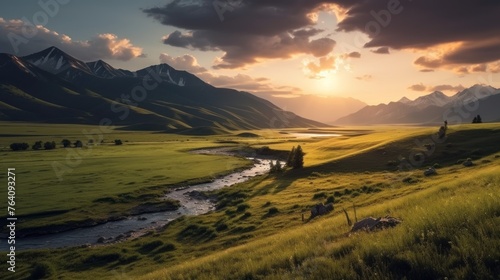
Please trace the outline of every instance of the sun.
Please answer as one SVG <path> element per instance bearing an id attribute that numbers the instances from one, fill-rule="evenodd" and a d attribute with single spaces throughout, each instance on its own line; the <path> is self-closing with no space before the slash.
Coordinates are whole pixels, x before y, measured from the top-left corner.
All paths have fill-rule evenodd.
<path id="1" fill-rule="evenodd" d="M 338 91 L 338 76 L 333 73 L 327 73 L 327 74 L 323 76 L 324 77 L 313 80 L 315 93 L 322 95 L 328 96 L 333 95 L 333 94 L 337 89 Z"/>

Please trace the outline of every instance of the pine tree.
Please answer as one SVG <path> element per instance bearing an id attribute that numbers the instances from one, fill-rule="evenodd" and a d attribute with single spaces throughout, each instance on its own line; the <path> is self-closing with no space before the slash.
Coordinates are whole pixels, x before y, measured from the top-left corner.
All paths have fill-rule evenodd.
<path id="1" fill-rule="evenodd" d="M 480 115 L 477 115 L 477 123 L 482 123 L 482 119 Z"/>
<path id="2" fill-rule="evenodd" d="M 297 148 L 295 151 L 293 159 L 293 168 L 295 169 L 302 168 L 304 163 L 303 157 L 304 155 L 303 151 L 300 145 L 299 144 Z"/>
<path id="3" fill-rule="evenodd" d="M 294 146 L 289 154 L 286 162 L 286 166 L 291 167 L 293 167 L 293 162 L 295 155 L 295 146 Z"/>

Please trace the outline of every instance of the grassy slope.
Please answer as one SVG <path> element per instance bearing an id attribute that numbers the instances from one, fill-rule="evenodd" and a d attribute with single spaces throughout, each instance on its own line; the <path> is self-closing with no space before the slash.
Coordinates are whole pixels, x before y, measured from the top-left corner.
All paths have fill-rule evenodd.
<path id="1" fill-rule="evenodd" d="M 359 136 L 314 140 L 293 139 L 270 131 L 256 132 L 266 138 L 252 139 L 223 138 L 260 146 L 265 145 L 288 150 L 292 145 L 302 144 L 306 153 L 306 169 L 278 176 L 256 178 L 247 183 L 219 191 L 220 209 L 202 216 L 184 218 L 172 223 L 164 230 L 160 230 L 140 239 L 107 247 L 49 250 L 20 253 L 21 263 L 18 275 L 26 276 L 34 272 L 65 278 L 135 278 L 141 276 L 145 279 L 222 279 L 343 278 L 377 278 L 409 276 L 413 279 L 423 275 L 433 278 L 448 276 L 457 277 L 487 278 L 498 274 L 499 246 L 500 235 L 494 229 L 499 227 L 500 200 L 498 194 L 500 179 L 497 171 L 500 160 L 495 154 L 500 136 L 496 125 L 451 127 L 447 143 L 437 145 L 436 151 L 422 167 L 412 172 L 385 172 L 386 162 L 417 148 L 414 138 L 426 139 L 435 129 L 388 127 L 370 134 L 354 133 Z M 403 224 L 397 228 L 376 233 L 344 236 L 348 230 L 341 208 L 347 208 L 353 217 L 351 207 L 354 202 L 358 206 L 357 217 L 393 215 L 404 219 Z M 308 211 L 314 203 L 325 202 L 330 196 L 335 199 L 335 209 L 333 213 L 306 223 L 301 222 L 301 214 L 308 216 Z M 448 160 L 450 153 L 456 156 L 476 156 L 476 166 L 469 168 L 453 164 L 455 160 Z M 421 169 L 435 162 L 442 163 L 438 176 L 424 177 Z M 463 132 L 472 131 L 475 137 L 465 137 Z M 405 177 L 411 177 L 413 183 L 401 182 Z M 346 165 L 354 169 L 347 170 Z"/>

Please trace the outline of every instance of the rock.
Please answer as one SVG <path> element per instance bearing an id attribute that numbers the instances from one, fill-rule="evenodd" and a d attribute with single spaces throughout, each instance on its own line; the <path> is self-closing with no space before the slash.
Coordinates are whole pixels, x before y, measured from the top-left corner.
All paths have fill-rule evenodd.
<path id="1" fill-rule="evenodd" d="M 326 204 L 328 205 L 323 205 L 323 203 L 319 203 L 311 208 L 311 215 L 309 219 L 311 219 L 319 215 L 324 215 L 332 211 L 333 209 L 334 208 L 332 203 Z"/>
<path id="2" fill-rule="evenodd" d="M 437 175 L 437 174 L 436 170 L 432 167 L 429 167 L 428 169 L 424 171 L 424 175 L 427 176 Z"/>
<path id="3" fill-rule="evenodd" d="M 105 239 L 103 236 L 101 236 L 97 239 L 97 243 L 104 243 Z"/>
<path id="4" fill-rule="evenodd" d="M 468 159 L 467 160 L 463 162 L 463 166 L 468 167 L 472 166 L 474 165 L 471 159 L 470 158 Z"/>
<path id="5" fill-rule="evenodd" d="M 144 221 L 148 219 L 145 217 L 141 217 L 143 216 L 139 217 L 138 216 L 137 220 L 142 221 Z"/>
<path id="6" fill-rule="evenodd" d="M 351 232 L 359 231 L 360 230 L 373 231 L 375 230 L 387 228 L 394 227 L 400 223 L 402 221 L 398 219 L 393 217 L 387 216 L 383 218 L 377 218 L 369 217 L 359 221 L 354 224 L 351 230 Z"/>

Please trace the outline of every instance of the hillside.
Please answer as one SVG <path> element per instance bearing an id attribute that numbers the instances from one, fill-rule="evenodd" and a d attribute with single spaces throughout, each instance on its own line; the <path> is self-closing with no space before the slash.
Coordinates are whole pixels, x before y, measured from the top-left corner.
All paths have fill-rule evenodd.
<path id="1" fill-rule="evenodd" d="M 324 126 L 323 124 L 300 117 L 290 112 L 286 112 L 268 101 L 245 92 L 211 86 L 188 72 L 178 71 L 166 64 L 156 65 L 134 72 L 115 68 L 102 61 L 85 63 L 54 47 L 22 58 L 7 54 L 0 54 L 0 103 L 1 109 L 0 120 L 13 121 L 28 121 L 52 123 L 71 123 L 98 124 L 104 119 L 110 119 L 114 125 L 131 125 L 147 127 L 153 124 L 161 130 L 178 131 L 200 127 L 211 127 L 221 129 L 249 129 Z"/>
<path id="2" fill-rule="evenodd" d="M 439 124 L 446 120 L 451 124 L 470 123 L 474 117 L 478 114 L 482 116 L 483 122 L 494 122 L 500 118 L 500 111 L 497 109 L 500 104 L 500 89 L 496 89 L 490 86 L 480 85 L 476 85 L 459 92 L 452 96 L 448 96 L 438 91 L 420 97 L 414 100 L 410 100 L 405 97 L 396 102 L 391 102 L 387 104 L 383 104 L 367 106 L 356 112 L 338 119 L 333 124 L 357 125 L 380 124 Z"/>

